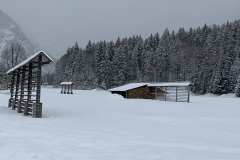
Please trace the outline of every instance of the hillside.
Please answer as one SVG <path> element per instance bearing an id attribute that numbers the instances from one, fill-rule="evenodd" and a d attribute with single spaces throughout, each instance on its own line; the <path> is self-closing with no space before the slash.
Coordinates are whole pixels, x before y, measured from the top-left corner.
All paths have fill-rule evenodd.
<path id="1" fill-rule="evenodd" d="M 0 54 L 4 49 L 4 48 L 8 47 L 13 43 L 18 43 L 22 45 L 25 49 L 27 53 L 27 54 L 31 55 L 36 52 L 37 48 L 37 47 L 30 42 L 30 41 L 22 31 L 19 25 L 10 17 L 5 13 L 0 10 Z"/>

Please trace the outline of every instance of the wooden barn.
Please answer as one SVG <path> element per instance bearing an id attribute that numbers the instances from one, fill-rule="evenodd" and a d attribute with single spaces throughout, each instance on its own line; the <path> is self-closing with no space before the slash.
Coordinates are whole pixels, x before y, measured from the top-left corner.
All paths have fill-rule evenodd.
<path id="1" fill-rule="evenodd" d="M 117 94 L 121 95 L 125 98 L 131 98 L 148 99 L 155 99 L 155 90 L 153 94 L 153 92 L 151 92 L 151 87 L 148 86 L 149 83 L 131 83 L 129 84 L 115 88 L 108 90 L 113 94 Z"/>
<path id="2" fill-rule="evenodd" d="M 189 102 L 189 90 L 190 82 L 171 82 L 167 83 L 132 83 L 122 86 L 108 90 L 113 94 L 117 94 L 121 95 L 125 98 L 153 99 L 157 99 L 167 101 L 185 102 Z"/>

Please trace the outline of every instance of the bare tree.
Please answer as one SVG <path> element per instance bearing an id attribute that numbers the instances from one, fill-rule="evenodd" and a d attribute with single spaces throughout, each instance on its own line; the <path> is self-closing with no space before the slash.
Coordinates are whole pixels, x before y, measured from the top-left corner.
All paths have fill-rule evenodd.
<path id="1" fill-rule="evenodd" d="M 10 46 L 10 47 L 5 48 L 1 54 L 0 55 L 0 84 L 5 87 L 9 87 L 8 86 L 9 77 L 6 74 L 7 71 L 15 66 L 20 63 L 28 57 L 28 56 L 24 47 L 19 43 L 12 43 Z"/>

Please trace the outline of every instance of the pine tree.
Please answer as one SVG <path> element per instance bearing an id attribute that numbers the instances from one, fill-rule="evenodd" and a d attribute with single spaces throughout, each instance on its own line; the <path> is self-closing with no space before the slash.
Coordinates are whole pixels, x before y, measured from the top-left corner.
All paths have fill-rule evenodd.
<path id="1" fill-rule="evenodd" d="M 102 78 L 101 73 L 102 69 L 101 68 L 101 64 L 104 59 L 103 60 L 104 56 L 104 55 L 106 51 L 105 52 L 104 42 L 101 41 L 98 45 L 97 43 L 97 47 L 95 55 L 96 73 L 96 77 L 97 85 L 100 86 L 102 82 Z"/>
<path id="2" fill-rule="evenodd" d="M 115 73 L 113 75 L 113 84 L 116 86 L 118 86 L 125 83 L 126 81 L 126 76 L 128 69 L 126 56 L 122 47 L 121 47 L 117 49 L 113 58 L 113 63 L 112 63 L 113 65 L 112 67 L 113 71 L 111 72 Z"/>
<path id="3" fill-rule="evenodd" d="M 235 88 L 237 84 L 238 78 L 238 77 L 240 74 L 240 66 L 239 68 L 240 64 L 240 60 L 239 57 L 236 57 L 236 58 L 232 66 L 231 65 L 230 74 L 230 90 L 233 92 L 235 92 Z"/>
<path id="4" fill-rule="evenodd" d="M 108 51 L 106 51 L 105 55 L 102 60 L 100 64 L 100 71 L 101 79 L 102 81 L 100 86 L 105 89 L 109 89 L 111 86 L 111 78 L 112 68 L 112 64 L 110 60 L 110 55 Z"/>

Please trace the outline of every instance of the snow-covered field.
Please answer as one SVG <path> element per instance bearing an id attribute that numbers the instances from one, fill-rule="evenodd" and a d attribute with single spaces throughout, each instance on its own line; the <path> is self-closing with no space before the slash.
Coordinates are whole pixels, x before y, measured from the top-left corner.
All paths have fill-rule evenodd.
<path id="1" fill-rule="evenodd" d="M 108 92 L 104 91 L 74 91 L 74 95 L 66 95 L 60 94 L 60 89 L 51 89 L 43 88 L 41 100 L 43 104 L 43 118 L 39 119 L 35 119 L 29 116 L 25 117 L 21 114 L 17 113 L 6 107 L 10 96 L 3 91 L 0 95 L 0 160 L 28 160 L 32 159 L 45 160 L 206 160 L 240 160 L 240 98 L 236 98 L 232 95 L 218 96 L 190 96 L 190 103 L 177 102 L 168 102 L 152 100 L 134 99 L 124 99 L 118 95 L 112 95 Z"/>

